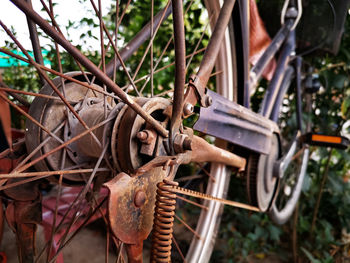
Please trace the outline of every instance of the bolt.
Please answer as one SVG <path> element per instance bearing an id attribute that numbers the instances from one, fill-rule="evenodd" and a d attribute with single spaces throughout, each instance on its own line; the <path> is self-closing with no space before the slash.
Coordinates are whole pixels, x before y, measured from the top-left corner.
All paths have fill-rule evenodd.
<path id="1" fill-rule="evenodd" d="M 134 197 L 134 203 L 136 207 L 140 207 L 144 205 L 146 201 L 146 195 L 144 191 L 140 190 L 138 191 L 137 191 Z"/>
<path id="2" fill-rule="evenodd" d="M 206 107 L 207 107 L 211 106 L 213 102 L 211 97 L 207 95 L 206 94 L 205 104 L 206 102 Z"/>
<path id="3" fill-rule="evenodd" d="M 186 103 L 184 106 L 183 113 L 184 111 L 185 116 L 190 115 L 193 113 L 194 108 L 192 104 L 190 103 Z"/>
<path id="4" fill-rule="evenodd" d="M 141 131 L 137 133 L 137 138 L 141 141 L 145 141 L 148 137 L 148 133 L 144 131 Z"/>

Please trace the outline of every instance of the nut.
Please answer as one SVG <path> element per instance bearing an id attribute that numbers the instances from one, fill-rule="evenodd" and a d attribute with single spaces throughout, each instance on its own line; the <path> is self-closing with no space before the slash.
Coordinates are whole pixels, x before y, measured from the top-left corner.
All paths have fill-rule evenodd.
<path id="1" fill-rule="evenodd" d="M 191 150 L 191 139 L 187 136 L 189 135 L 181 134 L 177 134 L 174 139 L 174 149 L 176 153 L 182 153 L 186 151 L 187 150 Z"/>
<path id="2" fill-rule="evenodd" d="M 137 138 L 141 141 L 145 141 L 147 139 L 148 135 L 145 131 L 142 131 L 137 133 Z"/>
<path id="3" fill-rule="evenodd" d="M 136 136 L 142 143 L 147 144 L 151 144 L 154 139 L 155 141 L 156 135 L 155 131 L 151 130 L 144 130 L 139 132 L 138 132 Z"/>
<path id="4" fill-rule="evenodd" d="M 191 103 L 186 103 L 184 106 L 183 111 L 185 116 L 191 115 L 193 113 L 194 107 Z"/>

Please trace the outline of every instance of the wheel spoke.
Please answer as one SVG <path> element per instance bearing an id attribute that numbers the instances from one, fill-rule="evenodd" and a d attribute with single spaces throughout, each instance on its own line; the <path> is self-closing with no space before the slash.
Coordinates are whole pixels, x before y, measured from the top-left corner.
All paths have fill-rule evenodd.
<path id="1" fill-rule="evenodd" d="M 114 95 L 99 89 L 85 82 L 80 81 L 65 74 L 56 71 L 39 64 L 33 61 L 31 61 L 16 54 L 12 52 L 2 48 L 0 48 L 0 52 L 4 53 L 10 56 L 19 60 L 27 63 L 33 66 L 35 66 L 35 65 L 48 72 L 72 82 L 76 83 L 94 91 L 105 95 L 115 99 L 119 100 L 119 97 L 115 96 Z M 41 97 L 41 94 L 37 94 L 37 96 Z M 56 99 L 61 100 L 60 98 L 56 97 L 55 96 Z"/>
<path id="2" fill-rule="evenodd" d="M 176 248 L 181 257 L 183 262 L 187 262 L 184 256 L 184 255 L 181 250 L 174 236 L 172 236 L 172 240 L 175 245 Z"/>
<path id="3" fill-rule="evenodd" d="M 104 125 L 113 119 L 111 118 L 109 118 L 99 123 L 92 127 L 88 130 L 86 130 L 83 132 L 77 135 L 71 139 L 65 142 L 53 149 L 27 164 L 23 166 L 18 169 L 16 169 L 16 172 L 21 172 L 27 169 L 36 163 L 44 159 L 48 156 L 57 151 L 65 147 L 73 142 L 78 140 L 89 133 Z"/>
<path id="4" fill-rule="evenodd" d="M 216 180 L 205 168 L 202 164 L 196 163 L 198 167 L 200 167 L 201 170 L 212 180 L 214 181 L 212 182 L 216 182 Z"/>
<path id="5" fill-rule="evenodd" d="M 194 205 L 202 209 L 207 210 L 208 210 L 208 207 L 200 204 L 196 202 L 190 200 L 179 195 L 177 195 L 177 198 L 186 202 Z"/>
<path id="6" fill-rule="evenodd" d="M 175 214 L 175 218 L 181 223 L 189 230 L 199 239 L 201 239 L 201 236 L 192 228 L 188 225 L 185 221 Z"/>
<path id="7" fill-rule="evenodd" d="M 4 95 L 1 93 L 0 92 L 0 97 L 7 102 L 14 108 L 22 114 L 29 119 L 38 126 L 50 136 L 57 140 L 58 142 L 63 143 L 63 141 L 58 137 L 42 125 L 27 113 L 17 105 L 14 103 Z"/>
<path id="8" fill-rule="evenodd" d="M 48 244 L 48 251 L 46 261 L 48 262 L 51 254 L 53 242 L 54 242 L 54 236 L 56 223 L 57 217 L 61 194 L 62 188 L 62 184 L 63 174 L 60 174 L 60 176 L 58 184 L 58 192 L 56 198 L 56 202 L 54 214 L 52 226 L 49 243 Z"/>
<path id="9" fill-rule="evenodd" d="M 53 8 L 51 0 L 50 1 L 50 6 L 51 10 L 49 9 L 43 0 L 40 0 L 41 3 L 46 12 L 49 16 L 51 20 L 52 24 L 57 30 L 61 35 L 64 38 L 63 32 L 61 30 L 58 24 L 55 19 L 53 12 Z M 74 60 L 79 68 L 85 79 L 88 83 L 90 82 L 85 72 L 79 62 L 74 59 Z M 57 43 L 58 42 L 54 41 L 56 49 L 56 51 L 58 50 Z"/>
<path id="10" fill-rule="evenodd" d="M 150 64 L 151 70 L 150 68 L 151 74 L 150 72 L 151 78 L 151 97 L 155 96 L 154 95 L 154 87 L 153 76 L 154 72 L 153 63 L 153 54 L 154 50 L 152 49 L 154 48 L 153 41 L 154 39 L 153 34 L 154 36 L 153 27 L 154 4 L 154 0 L 152 0 L 151 3 L 151 37 L 152 41 L 151 42 L 150 59 Z"/>
<path id="11" fill-rule="evenodd" d="M 152 36 L 147 47 L 146 48 L 144 53 L 135 71 L 132 79 L 133 79 L 134 82 L 140 69 L 150 48 L 159 29 L 161 24 L 161 23 L 162 22 L 158 23 L 156 28 L 154 32 L 153 33 L 153 38 Z M 167 5 L 166 6 L 163 11 L 160 21 L 164 21 L 163 20 L 170 5 L 171 1 L 168 1 Z"/>
<path id="12" fill-rule="evenodd" d="M 20 90 L 19 90 L 12 88 L 9 87 L 4 83 L 0 81 L 0 85 L 0 90 L 4 91 L 8 93 L 12 96 L 14 95 L 12 93 L 18 94 L 22 94 L 30 96 L 39 97 L 53 100 L 57 100 L 60 101 L 60 98 L 48 95 L 37 93 Z M 29 105 L 30 107 L 30 104 L 31 103 L 27 102 Z M 70 101 L 69 101 L 69 103 L 74 103 Z"/>

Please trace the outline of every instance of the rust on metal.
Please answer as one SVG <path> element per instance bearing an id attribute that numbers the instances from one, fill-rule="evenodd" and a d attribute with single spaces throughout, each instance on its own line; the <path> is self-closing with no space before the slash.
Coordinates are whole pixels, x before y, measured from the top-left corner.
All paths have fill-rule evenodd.
<path id="1" fill-rule="evenodd" d="M 152 237 L 151 262 L 171 262 L 171 247 L 173 234 L 173 225 L 175 213 L 176 194 L 171 191 L 172 187 L 178 186 L 178 183 L 172 181 L 164 180 L 164 181 L 157 183 L 157 191 L 155 207 Z"/>
<path id="2" fill-rule="evenodd" d="M 196 162 L 209 162 L 207 161 L 214 162 L 223 163 L 223 164 L 238 168 L 240 171 L 244 171 L 246 164 L 246 159 L 232 153 L 228 151 L 215 146 L 209 143 L 205 140 L 197 136 L 193 136 L 191 145 L 192 149 L 191 161 Z"/>
<path id="3" fill-rule="evenodd" d="M 140 207 L 144 205 L 146 201 L 146 193 L 144 191 L 140 190 L 136 192 L 134 199 L 134 203 L 136 207 Z"/>
<path id="4" fill-rule="evenodd" d="M 173 16 L 174 39 L 175 53 L 175 81 L 174 86 L 175 86 L 173 102 L 172 111 L 172 115 L 170 125 L 170 131 L 171 137 L 169 141 L 171 147 L 173 146 L 172 142 L 176 133 L 178 133 L 179 128 L 182 121 L 183 101 L 183 97 L 185 85 L 186 69 L 186 63 L 185 36 L 184 32 L 183 9 L 183 5 L 182 0 L 172 0 Z"/>
<path id="5" fill-rule="evenodd" d="M 119 174 L 114 178 L 103 185 L 109 189 L 108 208 L 108 219 L 113 232 L 116 237 L 126 244 L 139 244 L 148 237 L 149 233 L 151 232 L 153 219 L 153 208 L 155 203 L 156 187 L 157 183 L 163 180 L 167 173 L 160 166 L 142 175 L 132 177 L 124 173 Z"/>

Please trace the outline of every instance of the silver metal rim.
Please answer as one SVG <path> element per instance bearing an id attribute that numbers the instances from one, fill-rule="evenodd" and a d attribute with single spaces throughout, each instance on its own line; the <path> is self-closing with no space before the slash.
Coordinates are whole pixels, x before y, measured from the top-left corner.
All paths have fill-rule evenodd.
<path id="1" fill-rule="evenodd" d="M 200 239 L 193 237 L 186 259 L 187 262 L 208 262 L 214 246 L 220 223 L 223 205 L 214 201 L 208 201 L 204 204 L 208 207 L 207 211 L 202 210 L 197 224 L 196 231 L 202 238 Z M 234 88 L 233 71 L 234 67 L 232 59 L 231 41 L 228 29 L 227 28 L 225 35 L 225 39 L 222 44 L 223 46 L 219 53 L 216 65 L 217 71 L 223 71 L 223 74 L 219 74 L 216 80 L 217 88 L 217 92 L 232 101 L 234 97 Z M 225 165 L 214 163 L 212 163 L 210 173 L 217 181 L 209 180 L 206 193 L 217 197 L 224 198 L 226 197 L 229 179 L 229 170 Z M 206 0 L 205 3 L 209 14 L 218 14 L 220 10 L 220 5 L 222 5 L 222 1 L 216 1 Z"/>

